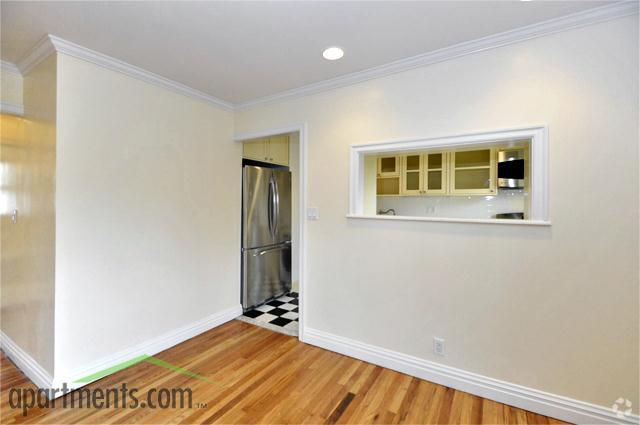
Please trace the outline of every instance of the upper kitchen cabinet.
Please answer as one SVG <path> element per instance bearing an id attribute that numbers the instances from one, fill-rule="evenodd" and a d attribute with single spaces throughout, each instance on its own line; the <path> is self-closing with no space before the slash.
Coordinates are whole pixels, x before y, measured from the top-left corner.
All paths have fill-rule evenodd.
<path id="1" fill-rule="evenodd" d="M 400 177 L 400 156 L 383 156 L 378 158 L 377 173 L 377 177 Z"/>
<path id="2" fill-rule="evenodd" d="M 418 195 L 424 193 L 422 180 L 423 168 L 423 155 L 419 154 L 412 154 L 408 155 L 402 156 L 402 165 L 401 167 L 403 176 L 402 181 L 402 195 Z"/>
<path id="3" fill-rule="evenodd" d="M 382 157 L 378 157 L 377 162 L 376 192 L 378 196 L 397 196 L 401 194 L 402 190 L 401 186 L 400 165 L 400 156 L 384 156 Z"/>
<path id="4" fill-rule="evenodd" d="M 467 149 L 457 151 L 418 153 L 413 153 L 396 156 L 382 156 L 377 158 L 377 194 L 381 196 L 393 196 L 492 195 L 497 194 L 497 149 L 493 148 Z"/>
<path id="5" fill-rule="evenodd" d="M 282 136 L 275 136 L 267 138 L 263 138 L 250 140 L 243 143 L 243 157 L 249 159 L 275 164 L 289 166 L 289 138 L 287 134 Z"/>
<path id="6" fill-rule="evenodd" d="M 256 139 L 252 140 L 243 142 L 243 157 L 249 159 L 261 161 L 265 161 L 268 159 L 267 154 L 267 149 L 268 139 Z"/>
<path id="7" fill-rule="evenodd" d="M 289 165 L 289 137 L 286 135 L 282 136 L 278 136 L 270 137 L 268 144 L 268 162 L 269 162 L 281 165 Z"/>
<path id="8" fill-rule="evenodd" d="M 447 165 L 448 153 L 444 152 L 434 153 L 424 154 L 423 164 L 424 162 L 424 189 L 423 193 L 430 194 L 445 194 L 448 192 L 447 169 Z"/>
<path id="9" fill-rule="evenodd" d="M 496 149 L 477 149 L 475 150 L 469 150 L 453 152 L 449 152 L 450 178 L 450 187 L 449 193 L 455 195 L 491 195 L 497 193 L 496 184 Z"/>

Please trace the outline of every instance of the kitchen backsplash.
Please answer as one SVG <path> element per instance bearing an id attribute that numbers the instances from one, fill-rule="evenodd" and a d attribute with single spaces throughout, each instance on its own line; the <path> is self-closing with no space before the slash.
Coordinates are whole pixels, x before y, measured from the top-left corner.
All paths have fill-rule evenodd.
<path id="1" fill-rule="evenodd" d="M 496 214 L 502 213 L 525 212 L 525 190 L 499 190 L 498 195 L 494 196 L 394 196 L 390 197 L 382 196 L 377 196 L 377 211 L 393 208 L 398 216 L 414 216 L 485 219 L 494 218 Z"/>

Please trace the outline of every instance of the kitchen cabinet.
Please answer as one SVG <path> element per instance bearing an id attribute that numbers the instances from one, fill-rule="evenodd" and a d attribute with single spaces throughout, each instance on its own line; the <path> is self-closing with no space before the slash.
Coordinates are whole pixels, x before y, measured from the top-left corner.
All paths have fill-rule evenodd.
<path id="1" fill-rule="evenodd" d="M 395 177 L 378 177 L 376 183 L 376 196 L 399 196 L 401 187 L 400 186 L 400 175 Z"/>
<path id="2" fill-rule="evenodd" d="M 401 193 L 404 195 L 418 195 L 424 193 L 423 186 L 423 159 L 424 155 L 417 153 L 419 154 L 411 154 L 402 156 L 401 166 L 402 172 L 402 188 Z"/>
<path id="3" fill-rule="evenodd" d="M 497 193 L 497 185 L 496 172 L 497 164 L 496 159 L 497 153 L 495 149 L 475 149 L 471 150 L 458 151 L 449 153 L 449 194 L 456 195 L 491 195 Z"/>
<path id="4" fill-rule="evenodd" d="M 401 194 L 400 157 L 395 155 L 393 156 L 385 156 L 377 158 L 377 167 L 376 194 L 379 196 L 397 196 Z"/>
<path id="5" fill-rule="evenodd" d="M 243 142 L 243 158 L 255 160 L 263 162 L 271 163 L 288 166 L 289 164 L 289 139 L 287 135 L 282 136 L 276 136 L 265 138 L 255 139 Z"/>
<path id="6" fill-rule="evenodd" d="M 268 162 L 270 162 L 282 165 L 289 165 L 289 137 L 285 135 L 286 136 L 277 136 L 269 138 L 268 147 Z"/>
<path id="7" fill-rule="evenodd" d="M 267 148 L 268 139 L 253 139 L 255 140 L 247 141 L 243 142 L 243 157 L 249 159 L 261 161 L 265 161 L 267 159 L 266 146 Z"/>
<path id="8" fill-rule="evenodd" d="M 423 165 L 424 163 L 424 173 L 423 193 L 437 195 L 447 194 L 448 190 L 448 172 L 447 168 L 449 153 L 443 152 L 424 154 Z"/>
<path id="9" fill-rule="evenodd" d="M 384 156 L 378 158 L 377 169 L 377 177 L 400 177 L 400 156 Z"/>
<path id="10" fill-rule="evenodd" d="M 395 196 L 492 195 L 497 194 L 497 150 L 492 148 L 483 149 L 468 149 L 457 151 L 444 152 L 412 153 L 404 155 L 382 156 L 377 158 L 377 178 L 376 192 L 378 196 Z"/>

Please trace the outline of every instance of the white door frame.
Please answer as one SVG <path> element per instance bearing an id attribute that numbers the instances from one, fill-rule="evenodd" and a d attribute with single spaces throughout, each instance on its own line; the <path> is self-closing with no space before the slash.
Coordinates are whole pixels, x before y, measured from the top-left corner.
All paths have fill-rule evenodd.
<path id="1" fill-rule="evenodd" d="M 305 296 L 306 270 L 306 204 L 307 156 L 306 152 L 307 148 L 307 123 L 300 123 L 286 126 L 242 133 L 236 133 L 234 136 L 234 142 L 240 142 L 249 139 L 272 136 L 286 133 L 299 132 L 299 183 L 298 188 L 299 200 L 299 221 L 298 225 L 299 241 L 298 253 L 299 283 L 299 332 L 298 339 L 304 342 L 304 317 L 306 309 Z"/>

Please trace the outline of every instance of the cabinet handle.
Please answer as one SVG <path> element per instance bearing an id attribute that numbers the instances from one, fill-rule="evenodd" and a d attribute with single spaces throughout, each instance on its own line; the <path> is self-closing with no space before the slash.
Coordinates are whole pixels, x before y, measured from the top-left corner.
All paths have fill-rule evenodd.
<path id="1" fill-rule="evenodd" d="M 273 158 L 269 158 L 269 160 L 273 161 Z"/>

